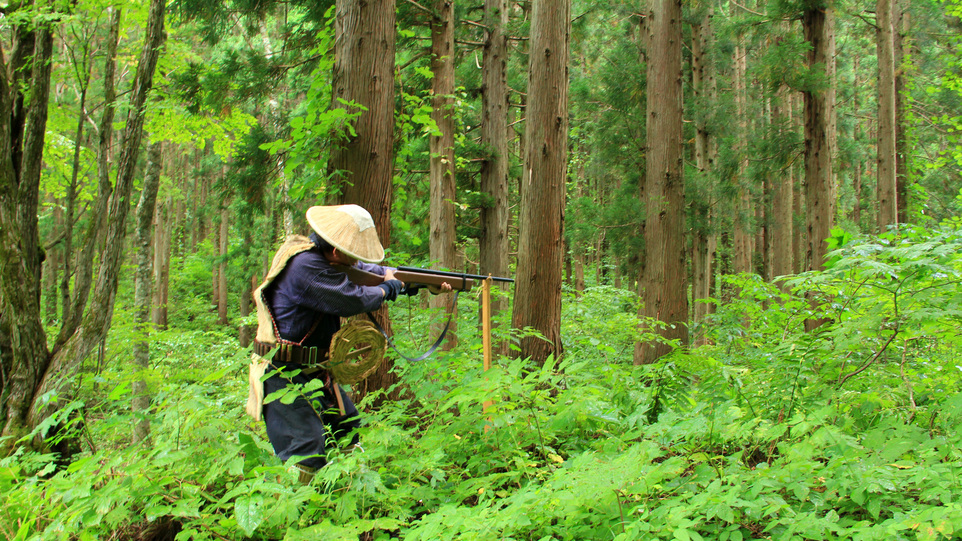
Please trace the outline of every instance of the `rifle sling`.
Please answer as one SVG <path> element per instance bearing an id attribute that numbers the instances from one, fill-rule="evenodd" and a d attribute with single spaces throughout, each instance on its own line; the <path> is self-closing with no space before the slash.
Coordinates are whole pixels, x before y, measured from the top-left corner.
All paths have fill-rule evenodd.
<path id="1" fill-rule="evenodd" d="M 455 294 L 452 303 L 452 309 L 449 314 L 446 322 L 444 328 L 435 342 L 425 353 L 417 357 L 411 357 L 406 355 L 399 350 L 392 339 L 384 330 L 377 321 L 373 314 L 368 311 L 367 315 L 377 329 L 385 338 L 387 342 L 396 353 L 407 361 L 413 362 L 417 362 L 425 359 L 432 355 L 440 346 L 443 342 L 450 326 L 453 316 L 456 312 L 455 308 L 460 290 L 455 290 Z"/>

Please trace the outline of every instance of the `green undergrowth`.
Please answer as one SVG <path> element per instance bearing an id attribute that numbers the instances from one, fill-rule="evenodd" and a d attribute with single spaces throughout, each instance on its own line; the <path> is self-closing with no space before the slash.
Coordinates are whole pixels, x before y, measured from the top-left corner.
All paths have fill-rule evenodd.
<path id="1" fill-rule="evenodd" d="M 607 287 L 596 287 L 565 301 L 566 357 L 542 366 L 504 358 L 485 373 L 478 342 L 470 336 L 475 299 L 465 298 L 460 325 L 461 346 L 417 364 L 397 362 L 404 397 L 373 409 L 374 395 L 358 405 L 366 418 L 360 434 L 364 451 L 345 454 L 335 449 L 310 486 L 298 486 L 288 468 L 274 457 L 260 424 L 245 417 L 246 356 L 226 333 L 168 331 L 152 338 L 153 367 L 146 376 L 154 393 L 150 443 L 130 444 L 131 425 L 142 417 L 130 413 L 132 375 L 124 362 L 109 363 L 97 377 L 85 379 L 83 407 L 65 408 L 86 421 L 75 425 L 87 447 L 71 464 L 57 468 L 55 457 L 23 451 L 0 461 L 0 534 L 9 539 L 502 539 L 933 540 L 962 538 L 962 407 L 959 332 L 959 236 L 950 228 L 927 235 L 841 241 L 832 268 L 779 287 L 746 276 L 731 279 L 731 300 L 718 304 L 708 325 L 710 345 L 671 354 L 652 366 L 631 365 L 637 308 L 630 293 Z M 804 332 L 805 319 L 828 318 L 818 331 Z M 829 299 L 814 311 L 809 300 L 814 289 Z"/>

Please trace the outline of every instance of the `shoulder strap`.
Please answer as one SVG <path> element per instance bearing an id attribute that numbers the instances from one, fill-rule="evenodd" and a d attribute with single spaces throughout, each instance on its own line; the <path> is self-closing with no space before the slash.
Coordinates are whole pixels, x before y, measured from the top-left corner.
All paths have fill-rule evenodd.
<path id="1" fill-rule="evenodd" d="M 315 245 L 309 238 L 301 235 L 293 235 L 287 238 L 275 254 L 270 268 L 264 280 L 254 293 L 254 298 L 258 320 L 258 327 L 256 335 L 257 341 L 267 344 L 276 344 L 279 339 L 271 313 L 263 296 L 264 291 L 276 278 L 294 255 L 310 249 Z"/>
<path id="2" fill-rule="evenodd" d="M 387 342 L 396 353 L 407 361 L 416 362 L 423 360 L 431 356 L 440 346 L 443 342 L 449 329 L 453 317 L 456 311 L 451 309 L 447 321 L 442 331 L 437 339 L 427 351 L 418 357 L 413 357 L 406 355 L 399 350 L 393 340 L 384 330 L 377 321 L 371 312 L 367 313 L 368 318 L 371 320 L 377 329 L 385 338 Z M 452 308 L 456 306 L 458 296 L 460 291 L 456 289 L 452 304 Z"/>

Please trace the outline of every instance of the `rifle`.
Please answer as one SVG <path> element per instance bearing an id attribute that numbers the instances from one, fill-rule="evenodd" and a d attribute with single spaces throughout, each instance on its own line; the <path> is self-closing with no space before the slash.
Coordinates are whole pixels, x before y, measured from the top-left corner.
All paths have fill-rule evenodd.
<path id="1" fill-rule="evenodd" d="M 497 277 L 410 267 L 398 267 L 394 274 L 394 278 L 404 283 L 406 288 L 431 287 L 439 287 L 444 283 L 448 283 L 455 292 L 452 306 L 456 305 L 458 294 L 462 291 L 468 291 L 473 285 L 475 280 L 484 280 L 490 278 L 495 281 L 502 282 L 514 282 L 512 278 Z M 387 342 L 400 356 L 409 361 L 414 362 L 422 360 L 430 356 L 442 343 L 450 325 L 455 312 L 453 310 L 449 313 L 447 323 L 438 338 L 427 352 L 417 357 L 407 356 L 399 350 L 372 314 L 368 313 L 368 317 L 377 329 L 385 338 Z M 376 286 L 384 282 L 384 277 L 361 269 L 340 264 L 331 264 L 334 269 L 345 273 L 350 281 L 363 286 Z"/>
<path id="2" fill-rule="evenodd" d="M 487 279 L 489 277 L 480 275 L 411 267 L 398 267 L 394 274 L 395 279 L 399 280 L 409 287 L 439 287 L 446 282 L 456 291 L 469 291 L 473 286 L 475 281 Z M 334 263 L 333 267 L 337 270 L 345 273 L 351 281 L 358 285 L 371 286 L 376 286 L 383 283 L 383 276 L 368 272 L 357 268 Z M 490 276 L 492 280 L 499 282 L 515 282 L 510 278 Z"/>

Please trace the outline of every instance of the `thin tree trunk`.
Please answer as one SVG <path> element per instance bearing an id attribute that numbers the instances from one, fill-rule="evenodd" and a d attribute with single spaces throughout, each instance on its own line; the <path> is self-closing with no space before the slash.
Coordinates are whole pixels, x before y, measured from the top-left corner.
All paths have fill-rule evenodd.
<path id="1" fill-rule="evenodd" d="M 863 164 L 861 159 L 855 159 L 853 166 L 853 188 L 854 202 L 851 209 L 850 218 L 854 223 L 857 229 L 861 231 L 862 184 Z M 861 139 L 862 131 L 860 121 L 853 123 L 853 140 L 857 142 Z M 858 111 L 860 104 L 860 93 L 855 91 L 853 97 L 853 109 Z M 853 73 L 858 74 L 860 65 L 860 58 L 857 54 L 853 59 Z M 861 85 L 856 74 L 856 89 Z"/>
<path id="2" fill-rule="evenodd" d="M 73 255 L 73 227 L 75 219 L 76 193 L 78 182 L 84 125 L 87 119 L 86 110 L 86 99 L 89 82 L 91 76 L 90 69 L 85 69 L 84 78 L 80 81 L 81 87 L 79 106 L 79 116 L 75 136 L 71 176 L 70 182 L 67 184 L 64 205 L 64 217 L 63 272 L 61 282 L 61 293 L 63 301 L 63 320 L 71 319 L 70 314 L 70 290 L 71 262 Z"/>
<path id="3" fill-rule="evenodd" d="M 521 342 L 521 354 L 542 365 L 551 354 L 558 358 L 563 354 L 560 330 L 564 213 L 567 155 L 568 115 L 568 75 L 570 0 L 533 0 L 532 7 L 527 114 L 525 135 L 526 149 L 522 176 L 519 249 L 516 290 L 513 313 L 513 326 L 517 328 L 532 327 L 548 339 L 526 338 Z"/>
<path id="4" fill-rule="evenodd" d="M 652 0 L 648 15 L 647 112 L 647 146 L 645 196 L 646 206 L 645 237 L 647 261 L 643 278 L 643 315 L 668 325 L 651 330 L 669 340 L 677 340 L 683 347 L 688 344 L 689 307 L 686 262 L 683 144 L 682 69 L 682 0 Z M 671 347 L 659 342 L 636 343 L 634 360 L 635 364 L 649 364 L 670 351 Z"/>
<path id="5" fill-rule="evenodd" d="M 169 198 L 155 208 L 154 244 L 153 283 L 153 293 L 151 323 L 157 329 L 163 330 L 167 328 L 167 313 L 169 282 L 169 275 L 171 239 L 170 203 Z"/>
<path id="6" fill-rule="evenodd" d="M 894 7 L 893 19 L 894 23 L 895 73 L 895 100 L 896 117 L 895 121 L 896 137 L 896 184 L 897 218 L 898 223 L 908 223 L 909 219 L 909 148 L 907 118 L 908 106 L 905 94 L 905 63 L 916 55 L 907 55 L 905 50 L 906 36 L 910 29 L 910 19 L 904 1 L 896 0 Z"/>
<path id="7" fill-rule="evenodd" d="M 482 102 L 481 143 L 489 151 L 481 165 L 480 193 L 487 195 L 486 204 L 480 209 L 481 233 L 479 241 L 480 272 L 500 276 L 507 276 L 509 265 L 508 223 L 509 219 L 508 186 L 508 167 L 509 163 L 507 118 L 509 106 L 506 77 L 506 68 L 508 55 L 506 29 L 508 18 L 507 0 L 485 0 L 484 9 L 485 27 L 482 72 Z M 492 312 L 497 313 L 505 309 L 507 303 L 495 296 L 492 300 Z M 503 355 L 507 353 L 507 341 L 495 345 L 496 352 Z"/>
<path id="8" fill-rule="evenodd" d="M 219 248 L 220 262 L 218 266 L 218 281 L 217 296 L 218 318 L 219 324 L 224 325 L 228 324 L 227 266 L 229 225 L 229 210 L 226 200 L 221 210 L 219 233 Z"/>
<path id="9" fill-rule="evenodd" d="M 753 237 L 752 230 L 753 214 L 751 197 L 747 175 L 747 138 L 748 134 L 746 73 L 747 69 L 746 50 L 742 44 L 743 38 L 739 36 L 733 52 L 734 85 L 733 89 L 738 129 L 737 134 L 736 150 L 738 154 L 738 171 L 736 176 L 737 190 L 735 206 L 736 210 L 734 218 L 732 266 L 735 273 L 753 273 Z M 732 10 L 740 9 L 733 5 Z"/>
<path id="10" fill-rule="evenodd" d="M 715 86 L 715 73 L 710 51 L 713 41 L 713 6 L 707 5 L 698 23 L 692 25 L 692 85 L 695 101 L 700 112 L 695 119 L 695 163 L 703 187 L 700 191 L 701 197 L 692 203 L 693 220 L 692 243 L 692 294 L 694 306 L 693 322 L 696 329 L 707 318 L 712 305 L 705 301 L 711 297 L 711 288 L 715 237 L 712 212 L 713 198 L 713 181 L 714 149 L 710 115 L 716 99 Z M 704 332 L 699 332 L 694 345 L 706 345 Z"/>
<path id="11" fill-rule="evenodd" d="M 896 195 L 896 115 L 895 52 L 893 16 L 894 0 L 877 0 L 876 5 L 877 18 L 878 82 L 877 180 L 878 226 L 880 232 L 884 232 L 889 226 L 896 225 L 898 220 L 898 206 Z"/>
<path id="12" fill-rule="evenodd" d="M 141 375 L 133 382 L 132 411 L 142 417 L 135 422 L 133 433 L 133 442 L 140 442 L 149 438 L 150 424 L 146 416 L 150 403 L 150 396 L 145 375 L 149 367 L 149 339 L 150 329 L 152 257 L 151 248 L 153 235 L 151 230 L 160 180 L 161 164 L 161 146 L 159 142 L 151 141 L 147 149 L 147 163 L 141 195 L 136 211 L 136 233 L 135 246 L 137 247 L 134 304 L 134 322 L 140 332 L 135 338 L 133 347 L 134 363 Z"/>
<path id="13" fill-rule="evenodd" d="M 430 166 L 430 230 L 429 247 L 431 260 L 442 268 L 457 270 L 460 266 L 458 260 L 455 225 L 456 221 L 455 161 L 454 142 L 455 118 L 454 102 L 455 80 L 454 8 L 452 0 L 437 0 L 434 7 L 435 16 L 431 23 L 431 64 L 434 77 L 432 81 L 432 116 L 441 134 L 429 136 Z M 443 348 L 448 351 L 457 345 L 455 318 L 452 320 Z M 448 295 L 430 297 L 430 306 L 437 310 L 443 310 L 450 304 Z M 442 328 L 439 323 L 434 326 L 438 333 Z"/>
<path id="14" fill-rule="evenodd" d="M 773 241 L 772 274 L 775 277 L 793 274 L 793 188 L 794 180 L 790 168 L 777 174 L 774 180 L 772 199 L 772 237 Z M 773 109 L 774 122 L 779 131 L 787 131 L 792 129 L 791 108 L 791 92 L 787 87 L 781 86 L 775 98 L 777 104 Z"/>

